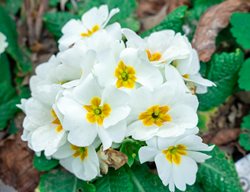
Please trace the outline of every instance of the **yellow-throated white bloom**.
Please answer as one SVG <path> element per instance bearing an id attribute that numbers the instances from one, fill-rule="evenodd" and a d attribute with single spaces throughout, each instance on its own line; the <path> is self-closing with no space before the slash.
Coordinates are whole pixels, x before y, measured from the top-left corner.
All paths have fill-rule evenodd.
<path id="1" fill-rule="evenodd" d="M 134 139 L 143 140 L 147 140 L 155 136 L 164 137 L 178 136 L 184 133 L 186 129 L 191 129 L 197 125 L 198 119 L 196 112 L 198 105 L 198 101 L 196 96 L 189 94 L 185 92 L 181 89 L 177 83 L 171 82 L 167 82 L 158 88 L 152 91 L 149 90 L 144 87 L 135 90 L 131 96 L 130 103 L 131 109 L 131 113 L 128 118 L 128 134 L 132 136 Z"/>
<path id="2" fill-rule="evenodd" d="M 165 30 L 157 32 L 152 33 L 149 37 L 142 38 L 134 32 L 132 30 L 126 29 L 121 30 L 127 39 L 126 43 L 127 47 L 131 47 L 139 49 L 147 53 L 148 60 L 152 63 L 155 64 L 161 64 L 163 65 L 159 65 L 163 67 L 165 66 L 162 64 L 167 64 L 171 63 L 173 60 L 185 58 L 188 56 L 189 52 L 188 46 L 186 44 L 183 40 L 184 37 L 179 33 L 175 34 L 176 33 L 172 30 Z"/>
<path id="3" fill-rule="evenodd" d="M 180 79 L 182 79 L 187 82 L 191 82 L 195 85 L 196 93 L 203 93 L 207 92 L 207 87 L 215 85 L 210 81 L 206 79 L 202 78 L 199 72 L 200 68 L 200 64 L 198 56 L 196 51 L 192 47 L 190 43 L 186 37 L 178 33 L 177 34 L 172 30 L 166 30 L 150 34 L 150 36 L 143 39 L 134 32 L 128 29 L 123 29 L 123 33 L 128 40 L 126 44 L 129 47 L 133 47 L 138 49 L 143 50 L 147 53 L 148 58 L 150 62 L 161 69 L 165 69 L 165 76 L 166 80 L 172 80 L 177 81 L 183 84 Z M 174 76 L 173 75 L 174 71 L 173 70 L 173 66 L 180 73 Z M 176 79 L 170 79 L 174 77 Z"/>
<path id="4" fill-rule="evenodd" d="M 94 67 L 94 72 L 98 80 L 99 84 L 105 87 L 108 86 L 113 85 L 119 88 L 125 89 L 129 90 L 134 89 L 140 86 L 144 86 L 152 89 L 158 86 L 163 82 L 163 78 L 159 70 L 151 65 L 147 60 L 145 53 L 133 48 L 127 48 L 122 50 L 117 58 L 113 51 L 108 51 L 102 55 L 103 59 L 98 63 Z"/>
<path id="5" fill-rule="evenodd" d="M 210 151 L 214 147 L 210 147 L 202 142 L 202 140 L 199 136 L 192 134 L 184 134 L 178 137 L 164 138 L 155 137 L 150 140 L 146 141 L 147 145 L 139 149 L 139 158 L 141 163 L 148 162 L 155 162 L 156 164 L 158 174 L 164 185 L 166 186 L 168 185 L 171 192 L 175 191 L 175 187 L 182 191 L 186 191 L 186 185 L 193 185 L 195 181 L 198 168 L 197 163 L 201 163 L 211 157 L 201 152 L 202 151 Z"/>
<path id="6" fill-rule="evenodd" d="M 58 110 L 56 106 L 52 102 L 50 105 L 43 103 L 38 100 L 34 98 L 26 99 L 22 99 L 21 104 L 17 106 L 25 112 L 26 116 L 23 122 L 24 131 L 23 132 L 22 138 L 24 141 L 28 141 L 29 147 L 36 152 L 44 151 L 46 156 L 50 156 L 57 151 L 59 147 L 63 145 L 66 141 L 66 133 L 61 124 L 62 120 L 62 114 Z"/>
<path id="7" fill-rule="evenodd" d="M 100 174 L 99 162 L 97 154 L 94 146 L 80 147 L 71 144 L 67 142 L 67 143 L 62 146 L 53 156 L 53 158 L 59 159 L 62 166 L 73 174 L 80 179 L 87 181 L 89 181 L 93 179 Z"/>
<path id="8" fill-rule="evenodd" d="M 194 85 L 195 92 L 199 94 L 206 93 L 207 91 L 207 87 L 215 86 L 216 85 L 212 82 L 208 80 L 203 78 L 199 72 L 200 70 L 200 64 L 198 56 L 196 50 L 192 49 L 191 44 L 187 41 L 189 40 L 185 39 L 186 43 L 189 47 L 190 53 L 188 57 L 183 59 L 177 59 L 172 62 L 171 65 L 166 66 L 165 70 L 165 74 L 167 81 L 169 78 L 169 74 L 174 72 L 173 71 L 173 70 L 177 70 L 179 74 L 179 77 L 177 75 L 175 80 L 178 81 L 178 79 L 181 78 L 185 81 L 188 86 L 190 83 Z"/>
<path id="9" fill-rule="evenodd" d="M 5 40 L 7 40 L 5 35 L 4 34 L 0 32 L 0 54 L 4 52 L 8 45 L 7 41 Z"/>
<path id="10" fill-rule="evenodd" d="M 107 5 L 103 5 L 98 8 L 95 7 L 86 12 L 82 17 L 81 20 L 72 19 L 68 22 L 65 25 L 62 29 L 63 36 L 59 40 L 59 49 L 61 50 L 65 50 L 78 41 L 82 39 L 86 39 L 91 37 L 104 28 L 111 33 L 116 34 L 120 31 L 116 32 L 118 23 L 116 23 L 112 25 L 106 27 L 106 26 L 109 21 L 115 14 L 119 12 L 119 9 L 112 9 L 109 13 L 108 7 Z"/>
<path id="11" fill-rule="evenodd" d="M 125 136 L 127 126 L 125 118 L 129 115 L 130 109 L 128 105 L 128 95 L 114 87 L 108 87 L 103 90 L 99 87 L 96 79 L 91 75 L 89 75 L 86 80 L 72 90 L 64 93 L 64 97 L 60 98 L 57 105 L 59 109 L 64 116 L 63 125 L 64 128 L 69 131 L 68 140 L 73 144 L 79 146 L 87 146 L 91 145 L 96 138 L 98 136 L 102 142 L 104 150 L 108 148 L 112 145 L 112 141 L 118 143 L 122 141 Z"/>

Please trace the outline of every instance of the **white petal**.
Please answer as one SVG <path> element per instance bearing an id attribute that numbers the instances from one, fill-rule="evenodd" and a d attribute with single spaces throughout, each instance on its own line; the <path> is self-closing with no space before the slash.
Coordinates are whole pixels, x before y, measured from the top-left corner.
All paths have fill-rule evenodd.
<path id="1" fill-rule="evenodd" d="M 144 49 L 142 50 L 146 49 L 146 42 L 138 35 L 133 31 L 129 29 L 125 28 L 126 29 L 122 29 L 122 32 L 125 36 L 127 40 L 126 44 L 127 46 L 128 47 L 137 48 Z"/>
<path id="2" fill-rule="evenodd" d="M 194 111 L 191 107 L 184 105 L 183 105 L 179 104 L 181 105 L 176 105 L 171 108 L 173 109 L 170 109 L 169 114 L 172 118 L 172 122 L 176 124 L 177 126 L 187 128 L 192 128 L 196 126 L 198 122 L 198 117 L 195 110 Z"/>
<path id="3" fill-rule="evenodd" d="M 74 88 L 73 93 L 75 99 L 82 104 L 90 104 L 91 99 L 94 97 L 100 97 L 101 95 L 97 81 L 92 75 L 89 75 L 80 85 Z"/>
<path id="4" fill-rule="evenodd" d="M 139 155 L 140 163 L 149 162 L 153 162 L 156 155 L 157 155 L 158 151 L 158 150 L 152 147 L 144 146 L 146 147 L 141 147 L 138 153 Z"/>
<path id="5" fill-rule="evenodd" d="M 111 147 L 112 143 L 112 140 L 109 135 L 107 131 L 102 127 L 98 127 L 97 132 L 98 130 L 98 135 L 101 141 L 102 141 L 103 149 L 104 150 L 109 149 L 107 148 Z"/>
<path id="6" fill-rule="evenodd" d="M 169 162 L 166 158 L 161 152 L 160 154 L 159 154 L 155 157 L 155 161 L 157 169 L 158 174 L 160 178 L 165 186 L 168 185 L 170 178 L 171 180 L 172 174 L 172 164 L 170 163 Z"/>
<path id="7" fill-rule="evenodd" d="M 139 120 L 133 123 L 128 126 L 128 134 L 132 136 L 134 139 L 141 140 L 145 141 L 146 140 L 150 139 L 155 136 L 159 128 L 155 126 L 144 126 L 142 122 Z"/>
<path id="8" fill-rule="evenodd" d="M 188 156 L 194 160 L 199 163 L 202 163 L 206 160 L 212 157 L 210 156 L 200 152 L 190 151 L 188 151 Z"/>
<path id="9" fill-rule="evenodd" d="M 114 142 L 118 143 L 122 142 L 122 141 L 124 138 L 126 134 L 127 130 L 127 124 L 125 120 L 123 120 L 114 125 L 109 127 L 106 129 L 105 130 L 109 135 L 109 136 L 112 140 Z"/>
<path id="10" fill-rule="evenodd" d="M 183 191 L 187 190 L 186 189 L 186 184 L 193 185 L 196 179 L 196 175 L 198 168 L 198 167 L 195 161 L 190 158 L 186 156 L 182 156 L 181 158 L 181 162 L 179 165 L 173 164 L 173 175 L 175 186 L 179 189 Z"/>
<path id="11" fill-rule="evenodd" d="M 68 142 L 66 143 L 59 148 L 56 153 L 53 154 L 53 158 L 59 159 L 63 159 L 71 156 L 74 152 L 70 147 L 70 145 Z"/>

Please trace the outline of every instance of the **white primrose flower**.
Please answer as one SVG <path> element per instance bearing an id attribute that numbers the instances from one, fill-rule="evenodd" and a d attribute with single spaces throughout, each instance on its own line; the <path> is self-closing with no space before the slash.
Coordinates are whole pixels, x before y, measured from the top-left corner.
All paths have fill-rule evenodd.
<path id="1" fill-rule="evenodd" d="M 36 69 L 36 75 L 31 78 L 30 83 L 30 87 L 32 92 L 32 96 L 37 98 L 41 98 L 41 101 L 47 103 L 51 103 L 51 99 L 53 101 L 58 92 L 64 88 L 70 88 L 76 86 L 90 74 L 94 65 L 96 61 L 96 53 L 92 50 L 88 50 L 86 47 L 83 46 L 79 47 L 73 47 L 60 53 L 56 56 L 52 56 L 49 61 L 40 65 Z"/>
<path id="2" fill-rule="evenodd" d="M 118 57 L 110 50 L 102 54 L 101 62 L 97 63 L 94 67 L 94 72 L 98 80 L 99 84 L 105 87 L 111 85 L 113 85 L 119 88 L 131 90 L 136 88 L 140 86 L 144 86 L 153 89 L 153 88 L 161 85 L 163 81 L 163 78 L 160 71 L 156 68 L 151 65 L 147 60 L 145 53 L 133 48 L 127 48 L 121 51 Z"/>
<path id="3" fill-rule="evenodd" d="M 198 168 L 197 163 L 203 163 L 207 159 L 211 157 L 201 152 L 202 151 L 208 151 L 212 150 L 213 146 L 210 147 L 202 142 L 202 140 L 199 136 L 192 134 L 184 134 L 178 137 L 164 138 L 155 137 L 150 140 L 146 141 L 147 145 L 139 149 L 139 158 L 141 163 L 148 162 L 155 162 L 158 174 L 164 185 L 166 186 L 168 185 L 171 192 L 175 192 L 175 187 L 182 191 L 186 191 L 186 184 L 193 185 L 196 179 L 196 175 Z"/>
<path id="4" fill-rule="evenodd" d="M 91 145 L 98 135 L 102 142 L 104 150 L 105 150 L 111 146 L 113 142 L 120 143 L 124 139 L 126 132 L 127 125 L 125 118 L 129 115 L 130 109 L 128 105 L 128 95 L 114 87 L 108 87 L 102 90 L 99 86 L 96 79 L 91 75 L 89 75 L 86 80 L 79 85 L 75 87 L 72 91 L 64 91 L 64 97 L 60 98 L 57 104 L 58 108 L 64 116 L 64 119 L 62 123 L 64 128 L 69 131 L 68 140 L 73 144 L 79 146 L 87 146 Z"/>
<path id="5" fill-rule="evenodd" d="M 198 106 L 198 101 L 196 96 L 185 92 L 181 88 L 177 83 L 173 82 L 166 82 L 160 87 L 152 91 L 149 90 L 144 87 L 135 90 L 131 96 L 130 103 L 131 109 L 131 113 L 128 119 L 129 126 L 128 127 L 128 135 L 131 135 L 134 139 L 141 140 L 147 140 L 155 136 L 164 137 L 173 137 L 178 136 L 182 134 L 188 129 L 190 129 L 196 126 L 198 121 L 197 113 L 196 113 Z"/>
<path id="6" fill-rule="evenodd" d="M 0 32 L 0 54 L 4 52 L 8 45 L 7 41 L 5 40 L 7 40 L 5 35 L 4 34 Z"/>
<path id="7" fill-rule="evenodd" d="M 106 27 L 106 31 L 107 30 L 111 33 L 116 34 L 120 31 L 116 32 L 116 30 L 120 28 L 119 27 L 117 28 L 118 23 L 116 23 L 107 27 L 106 26 L 109 21 L 113 16 L 119 12 L 119 9 L 112 9 L 109 13 L 108 7 L 107 5 L 103 5 L 98 8 L 95 7 L 86 12 L 82 17 L 81 20 L 72 19 L 68 22 L 65 25 L 62 29 L 63 36 L 59 39 L 59 48 L 60 50 L 64 50 L 68 48 L 78 41 L 82 39 L 86 39 L 93 36 L 98 32 Z"/>
<path id="8" fill-rule="evenodd" d="M 66 169 L 72 173 L 77 177 L 82 180 L 89 181 L 100 175 L 99 160 L 94 146 L 92 145 L 85 147 L 79 147 L 71 144 L 67 142 L 67 143 L 60 147 L 58 151 L 53 155 L 53 158 L 58 159 L 59 159 L 60 164 Z"/>
<path id="9" fill-rule="evenodd" d="M 173 73 L 173 68 L 177 70 L 179 72 L 180 76 L 180 77 L 176 76 L 176 77 L 177 82 L 179 77 L 183 78 L 186 83 L 188 87 L 189 86 L 193 84 L 195 87 L 195 92 L 199 94 L 206 93 L 207 91 L 207 87 L 215 86 L 216 85 L 212 82 L 208 80 L 203 78 L 199 72 L 200 70 L 200 63 L 198 55 L 196 51 L 191 46 L 191 45 L 186 38 L 185 40 L 187 45 L 189 45 L 190 53 L 188 57 L 184 59 L 177 59 L 172 62 L 172 65 L 169 65 L 165 67 L 165 75 L 167 80 L 168 78 L 170 73 Z"/>
<path id="10" fill-rule="evenodd" d="M 147 54 L 149 61 L 156 66 L 160 68 L 165 68 L 165 76 L 166 80 L 172 80 L 181 82 L 180 80 L 181 78 L 188 83 L 191 82 L 195 85 L 196 89 L 196 93 L 203 93 L 207 92 L 207 87 L 214 86 L 214 83 L 206 79 L 202 78 L 199 72 L 200 68 L 200 64 L 198 56 L 196 51 L 192 47 L 190 43 L 186 37 L 178 33 L 177 34 L 172 30 L 166 30 L 152 33 L 150 36 L 143 39 L 134 32 L 128 29 L 121 30 L 127 39 L 126 45 L 129 47 L 133 47 L 141 50 L 145 50 Z M 173 76 L 173 66 L 176 68 L 180 75 Z M 172 64 L 170 65 L 163 65 L 165 64 Z M 176 79 L 170 79 L 174 77 Z"/>
<path id="11" fill-rule="evenodd" d="M 29 147 L 33 150 L 38 153 L 44 150 L 45 156 L 50 156 L 57 151 L 58 148 L 63 145 L 66 141 L 66 133 L 61 124 L 62 120 L 62 115 L 54 104 L 49 105 L 45 104 L 34 98 L 27 99 L 22 99 L 21 104 L 17 106 L 25 112 L 26 116 L 23 123 L 24 130 L 23 133 L 22 138 L 24 141 L 28 141 Z"/>
<path id="12" fill-rule="evenodd" d="M 127 40 L 126 44 L 128 48 L 129 47 L 136 48 L 146 52 L 148 57 L 148 60 L 153 64 L 158 64 L 157 66 L 165 67 L 164 66 L 163 64 L 168 64 L 172 62 L 173 60 L 185 58 L 188 56 L 189 52 L 188 46 L 186 44 L 183 40 L 184 36 L 183 37 L 180 33 L 174 34 L 176 33 L 172 30 L 165 30 L 157 32 L 152 33 L 149 37 L 142 38 L 133 31 L 128 29 L 123 29 L 122 32 L 125 36 Z"/>

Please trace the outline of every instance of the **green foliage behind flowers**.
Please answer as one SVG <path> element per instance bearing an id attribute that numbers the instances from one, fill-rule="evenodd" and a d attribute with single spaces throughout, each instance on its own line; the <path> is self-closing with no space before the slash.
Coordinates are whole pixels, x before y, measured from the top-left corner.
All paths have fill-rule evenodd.
<path id="1" fill-rule="evenodd" d="M 250 149 L 250 114 L 246 116 L 245 116 L 241 125 L 241 132 L 239 140 L 240 145 L 244 148 L 244 149 L 249 151 Z"/>
<path id="2" fill-rule="evenodd" d="M 231 31 L 233 35 L 236 39 L 237 43 L 243 47 L 245 50 L 250 49 L 250 35 L 249 37 L 250 24 L 249 19 L 250 21 L 250 14 L 248 13 L 234 13 L 231 18 L 230 22 L 232 26 Z"/>
<path id="3" fill-rule="evenodd" d="M 213 87 L 209 88 L 207 93 L 206 94 L 198 95 L 198 96 L 200 103 L 199 109 L 202 111 L 205 111 L 218 106 L 224 102 L 228 97 L 234 93 L 235 88 L 237 84 L 238 74 L 238 72 L 243 63 L 244 55 L 242 51 L 238 49 L 236 51 L 232 53 L 228 53 L 214 54 L 211 60 L 208 64 L 209 68 L 208 67 L 206 77 L 212 81 L 216 84 L 216 87 Z"/>

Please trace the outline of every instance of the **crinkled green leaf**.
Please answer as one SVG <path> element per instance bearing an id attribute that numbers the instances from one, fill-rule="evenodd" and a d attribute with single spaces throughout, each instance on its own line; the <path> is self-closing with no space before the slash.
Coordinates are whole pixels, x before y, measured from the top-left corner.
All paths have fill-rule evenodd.
<path id="1" fill-rule="evenodd" d="M 18 35 L 16 29 L 16 25 L 15 23 L 4 8 L 0 6 L 0 32 L 2 32 L 7 38 L 8 46 L 6 50 L 7 53 L 10 54 L 13 59 L 17 62 L 17 66 L 19 70 L 23 73 L 26 73 L 30 71 L 31 69 L 31 63 L 29 59 L 19 46 L 18 41 Z"/>
<path id="2" fill-rule="evenodd" d="M 247 59 L 243 64 L 240 70 L 239 75 L 239 81 L 238 79 L 239 86 L 240 88 L 246 90 L 246 91 L 250 91 L 250 59 Z"/>
<path id="3" fill-rule="evenodd" d="M 209 68 L 206 77 L 215 83 L 218 86 L 208 88 L 208 92 L 206 94 L 202 94 L 198 95 L 199 103 L 200 101 L 199 109 L 202 111 L 210 110 L 210 109 L 219 105 L 223 103 L 234 91 L 236 84 L 237 84 L 238 72 L 243 62 L 243 58 L 244 56 L 242 52 L 238 48 L 235 52 L 231 53 L 225 53 L 217 54 L 213 55 L 212 59 L 211 60 L 209 64 L 208 62 Z"/>
<path id="4" fill-rule="evenodd" d="M 49 32 L 53 34 L 57 39 L 61 37 L 62 33 L 61 30 L 65 23 L 71 19 L 79 18 L 77 16 L 71 13 L 67 12 L 49 12 L 51 13 L 46 13 L 43 17 L 43 21 L 45 22 L 45 26 Z"/>
<path id="5" fill-rule="evenodd" d="M 94 185 L 78 179 L 73 175 L 70 173 L 66 171 L 60 170 L 54 170 L 50 172 L 42 175 L 40 178 L 39 186 L 38 187 L 40 191 L 41 192 L 95 192 L 95 187 Z"/>
<path id="6" fill-rule="evenodd" d="M 41 156 L 37 156 L 35 155 L 33 159 L 33 164 L 35 168 L 39 171 L 48 171 L 56 167 L 59 163 L 59 161 L 55 159 L 52 159 L 48 160 L 42 152 Z"/>
<path id="7" fill-rule="evenodd" d="M 165 19 L 158 25 L 149 30 L 142 33 L 142 36 L 146 36 L 154 32 L 167 29 L 171 29 L 175 31 L 176 32 L 182 32 L 182 27 L 184 22 L 184 18 L 187 8 L 186 6 L 181 6 L 177 8 L 165 17 Z"/>
<path id="8" fill-rule="evenodd" d="M 97 192 L 132 192 L 133 190 L 133 185 L 130 179 L 130 177 L 125 168 L 123 167 L 117 170 L 110 169 L 107 175 L 103 176 L 103 178 L 98 179 L 95 184 Z"/>
<path id="9" fill-rule="evenodd" d="M 129 28 L 135 31 L 138 31 L 140 27 L 140 24 L 136 17 L 136 14 L 137 4 L 136 0 L 87 0 L 85 1 L 81 1 L 78 3 L 79 11 L 79 15 L 81 15 L 87 11 L 91 8 L 96 6 L 97 7 L 101 6 L 99 5 L 107 4 L 109 8 L 110 9 L 115 8 L 119 8 L 120 10 L 120 12 L 113 17 L 110 22 L 111 23 L 115 22 L 119 22 L 123 28 Z"/>
<path id="10" fill-rule="evenodd" d="M 134 164 L 130 169 L 127 165 L 123 167 L 118 170 L 110 170 L 110 172 L 102 178 L 101 178 L 97 180 L 95 185 L 96 185 L 97 192 L 169 192 L 169 191 L 168 187 L 164 186 L 161 181 L 157 174 L 154 174 L 145 164 L 141 165 L 136 165 Z M 202 192 L 201 188 L 197 185 L 192 186 L 188 187 L 187 188 L 186 192 Z M 179 190 L 176 190 L 176 192 L 179 192 Z"/>
<path id="11" fill-rule="evenodd" d="M 250 37 L 249 33 L 250 29 L 250 14 L 248 13 L 234 13 L 231 18 L 230 21 L 230 22 L 232 26 L 231 31 L 233 35 L 236 39 L 237 43 L 238 43 L 245 49 L 250 49 Z"/>
<path id="12" fill-rule="evenodd" d="M 241 125 L 241 129 L 242 133 L 240 135 L 239 142 L 240 144 L 244 149 L 249 151 L 250 149 L 250 115 L 246 116 L 245 116 L 243 120 L 243 123 Z"/>
<path id="13" fill-rule="evenodd" d="M 205 192 L 243 192 L 240 183 L 237 173 L 235 169 L 234 162 L 220 150 L 218 149 L 220 148 L 215 147 L 213 151 L 209 153 L 212 157 L 201 164 L 199 168 L 197 177 L 197 181 Z"/>
<path id="14" fill-rule="evenodd" d="M 123 153 L 127 155 L 128 159 L 128 160 L 127 164 L 131 167 L 133 164 L 135 160 L 139 160 L 138 156 L 138 152 L 141 146 L 142 146 L 140 142 L 130 139 L 127 139 L 121 144 L 120 151 Z"/>

